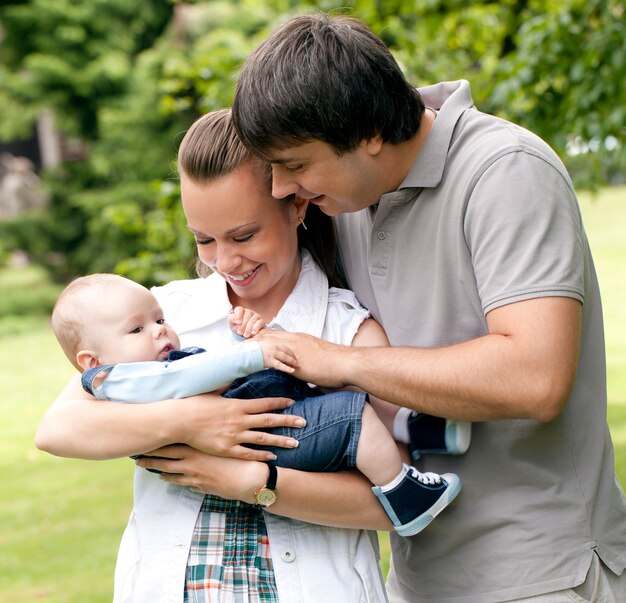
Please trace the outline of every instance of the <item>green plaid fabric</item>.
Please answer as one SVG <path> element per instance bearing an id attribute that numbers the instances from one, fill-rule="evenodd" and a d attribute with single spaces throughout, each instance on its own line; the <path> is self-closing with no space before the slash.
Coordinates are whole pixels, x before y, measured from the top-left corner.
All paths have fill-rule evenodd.
<path id="1" fill-rule="evenodd" d="M 205 496 L 194 530 L 187 564 L 184 603 L 279 603 L 263 512 L 254 506 L 238 501 L 231 501 L 212 496 Z"/>

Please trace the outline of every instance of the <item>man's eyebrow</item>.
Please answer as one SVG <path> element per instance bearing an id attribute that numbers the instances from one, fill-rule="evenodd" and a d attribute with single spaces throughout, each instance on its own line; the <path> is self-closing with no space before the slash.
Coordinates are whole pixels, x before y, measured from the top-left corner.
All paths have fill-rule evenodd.
<path id="1" fill-rule="evenodd" d="M 296 156 L 280 157 L 276 157 L 268 156 L 264 158 L 268 163 L 275 164 L 281 164 L 297 162 L 302 162 L 304 158 Z"/>

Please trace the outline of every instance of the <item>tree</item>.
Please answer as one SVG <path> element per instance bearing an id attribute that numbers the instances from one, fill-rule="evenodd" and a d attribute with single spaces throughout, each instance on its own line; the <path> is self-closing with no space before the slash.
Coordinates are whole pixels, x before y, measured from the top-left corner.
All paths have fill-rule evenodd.
<path id="1" fill-rule="evenodd" d="M 363 19 L 388 45 L 414 85 L 461 78 L 469 79 L 477 107 L 527 126 L 548 141 L 569 165 L 577 183 L 590 187 L 624 171 L 626 160 L 624 149 L 626 34 L 623 3 L 618 0 L 512 0 L 467 2 L 462 0 L 210 0 L 183 3 L 172 0 L 92 0 L 31 0 L 6 3 L 0 8 L 0 90 L 0 138 L 24 135 L 42 107 L 53 107 L 63 131 L 80 139 L 90 151 L 82 161 L 72 162 L 45 176 L 53 194 L 48 217 L 31 216 L 0 228 L 4 246 L 23 246 L 59 280 L 95 270 L 117 271 L 148 284 L 186 276 L 195 251 L 180 208 L 177 179 L 173 162 L 181 135 L 200 114 L 231 104 L 237 71 L 249 52 L 277 25 L 292 14 L 314 10 L 341 12 Z"/>

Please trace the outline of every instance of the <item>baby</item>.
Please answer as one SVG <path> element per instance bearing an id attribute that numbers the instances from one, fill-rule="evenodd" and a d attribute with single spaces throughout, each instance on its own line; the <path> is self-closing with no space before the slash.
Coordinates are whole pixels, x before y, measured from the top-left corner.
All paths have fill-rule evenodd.
<path id="1" fill-rule="evenodd" d="M 98 399 L 129 403 L 145 403 L 220 390 L 224 396 L 234 398 L 287 397 L 295 400 L 294 405 L 282 411 L 302 416 L 307 422 L 302 429 L 279 431 L 297 439 L 300 444 L 294 449 L 270 447 L 276 458 L 271 464 L 308 471 L 333 471 L 356 467 L 374 484 L 373 490 L 398 533 L 406 537 L 420 532 L 456 497 L 462 487 L 456 474 L 423 473 L 403 463 L 396 444 L 363 393 L 348 390 L 325 394 L 291 375 L 298 365 L 292 350 L 283 344 L 249 339 L 212 352 L 196 348 L 181 349 L 178 336 L 166 322 L 158 302 L 148 289 L 126 278 L 111 274 L 95 274 L 73 280 L 59 296 L 52 315 L 52 327 L 67 357 L 82 374 L 83 388 Z M 245 308 L 235 308 L 227 318 L 231 330 L 247 337 L 257 334 L 265 325 L 259 315 Z"/>

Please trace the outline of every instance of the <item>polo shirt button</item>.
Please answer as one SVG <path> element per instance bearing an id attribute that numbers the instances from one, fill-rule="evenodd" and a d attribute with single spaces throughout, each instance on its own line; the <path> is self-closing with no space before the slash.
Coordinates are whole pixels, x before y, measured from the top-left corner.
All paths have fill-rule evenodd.
<path id="1" fill-rule="evenodd" d="M 281 553 L 281 558 L 284 562 L 289 563 L 293 562 L 294 561 L 296 556 L 294 550 L 290 548 L 285 548 Z"/>
<path id="2" fill-rule="evenodd" d="M 386 238 L 386 234 L 385 231 L 381 231 L 383 230 L 379 231 L 378 230 L 377 236 L 379 240 L 383 240 Z"/>

